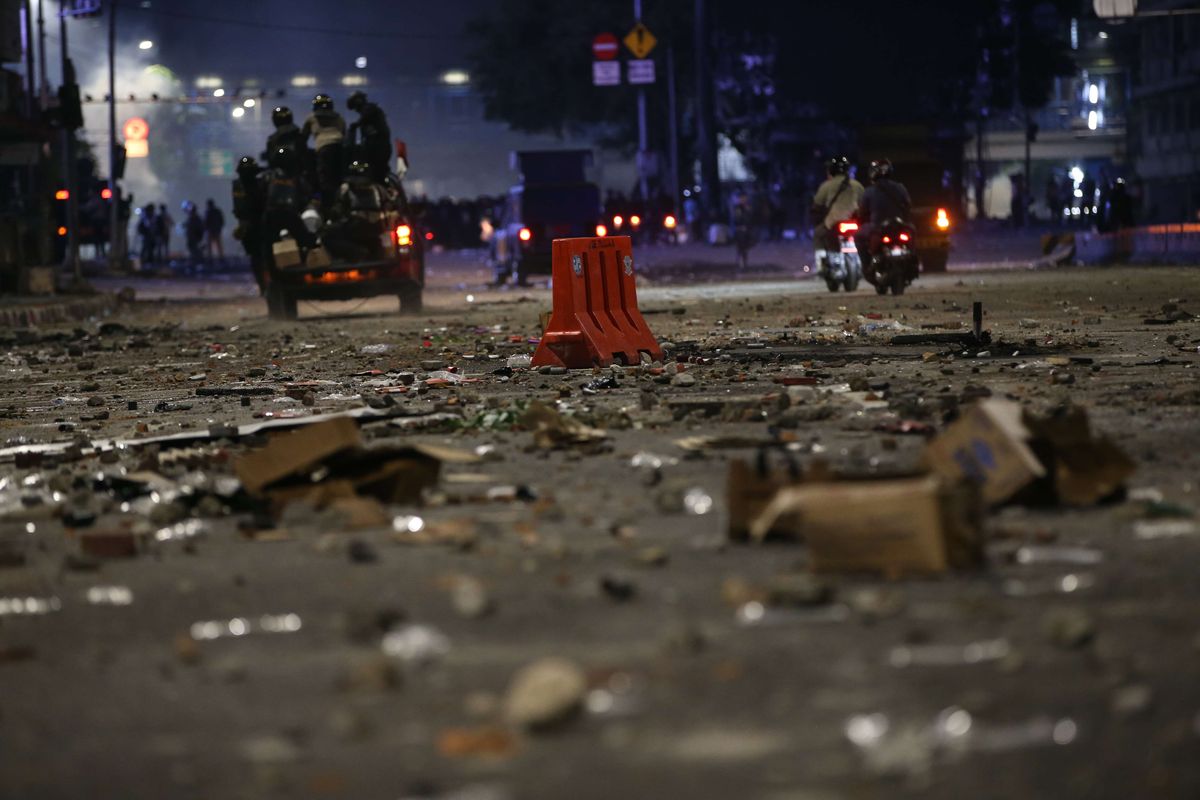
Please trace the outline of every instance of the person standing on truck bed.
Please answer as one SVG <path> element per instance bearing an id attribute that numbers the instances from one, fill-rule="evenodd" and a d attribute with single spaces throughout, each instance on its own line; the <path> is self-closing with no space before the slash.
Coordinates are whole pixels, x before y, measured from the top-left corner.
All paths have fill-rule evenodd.
<path id="1" fill-rule="evenodd" d="M 265 206 L 265 193 L 260 177 L 261 169 L 258 163 L 250 156 L 243 156 L 237 167 L 237 177 L 233 182 L 233 213 L 238 222 L 233 236 L 240 241 L 251 263 L 252 273 L 261 290 L 265 288 L 262 254 L 262 231 Z"/>
<path id="2" fill-rule="evenodd" d="M 313 112 L 305 121 L 301 130 L 303 140 L 307 141 L 310 136 L 314 138 L 314 148 L 316 152 L 316 182 L 321 195 L 322 206 L 327 208 L 336 195 L 342 180 L 346 126 L 345 120 L 334 108 L 332 98 L 324 94 L 319 94 L 314 97 L 312 105 Z"/>
<path id="3" fill-rule="evenodd" d="M 361 141 L 357 141 L 359 151 L 355 156 L 361 161 L 365 161 L 369 168 L 370 175 L 373 181 L 380 184 L 384 183 L 389 172 L 388 168 L 391 154 L 391 134 L 386 115 L 377 103 L 369 101 L 365 93 L 361 91 L 354 91 L 347 101 L 347 107 L 359 114 L 359 119 L 350 125 L 349 136 L 351 143 L 356 142 L 356 134 L 361 135 Z"/>

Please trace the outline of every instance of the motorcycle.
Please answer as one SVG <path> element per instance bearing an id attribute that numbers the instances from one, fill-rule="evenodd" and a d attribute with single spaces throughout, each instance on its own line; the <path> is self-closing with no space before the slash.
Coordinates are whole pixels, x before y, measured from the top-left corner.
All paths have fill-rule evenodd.
<path id="1" fill-rule="evenodd" d="M 859 228 L 858 223 L 851 220 L 838 222 L 837 229 L 838 250 L 824 250 L 823 262 L 818 266 L 830 292 L 836 292 L 843 286 L 846 292 L 855 291 L 862 276 L 862 263 L 856 246 L 854 237 Z"/>
<path id="2" fill-rule="evenodd" d="M 877 294 L 884 295 L 890 290 L 893 295 L 902 295 L 905 289 L 919 275 L 919 260 L 913 245 L 917 229 L 911 224 L 898 218 L 889 221 L 880 227 L 878 244 L 870 255 L 869 274 L 868 279 L 875 287 Z"/>

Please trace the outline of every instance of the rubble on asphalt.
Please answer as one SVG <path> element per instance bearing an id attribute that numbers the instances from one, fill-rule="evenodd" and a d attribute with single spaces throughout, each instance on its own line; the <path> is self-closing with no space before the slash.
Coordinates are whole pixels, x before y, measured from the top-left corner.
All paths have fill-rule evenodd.
<path id="1" fill-rule="evenodd" d="M 721 765 L 739 777 L 733 789 L 714 776 L 713 797 L 778 780 L 838 794 L 869 780 L 958 787 L 1000 753 L 1019 752 L 1095 787 L 1090 747 L 1103 735 L 1164 755 L 1155 772 L 1165 789 L 1197 786 L 1179 765 L 1200 701 L 1189 681 L 1197 590 L 1189 567 L 1199 542 L 1195 379 L 1200 329 L 1185 300 L 1122 287 L 1064 285 L 1065 300 L 972 283 L 892 300 L 859 295 L 697 303 L 646 310 L 668 356 L 664 362 L 570 372 L 530 367 L 540 306 L 485 307 L 408 322 L 379 318 L 209 324 L 145 314 L 71 328 L 8 332 L 0 373 L 0 668 L 35 690 L 0 701 L 0 733 L 47 717 L 16 749 L 29 757 L 53 738 L 86 767 L 97 733 L 69 740 L 77 724 L 97 725 L 114 703 L 137 704 L 149 738 L 130 751 L 183 788 L 232 785 L 202 774 L 208 744 L 252 766 L 247 782 L 260 787 L 346 786 L 346 796 L 368 796 L 343 752 L 383 753 L 445 787 L 470 786 L 459 771 L 500 784 L 466 796 L 561 796 L 567 778 L 525 770 L 552 759 L 690 766 L 707 778 Z M 39 776 L 4 763 L 3 772 L 36 789 Z M 822 771 L 795 762 L 801 750 L 825 755 Z M 977 297 L 986 296 L 982 330 L 971 317 Z M 391 795 L 436 796 L 418 787 Z"/>

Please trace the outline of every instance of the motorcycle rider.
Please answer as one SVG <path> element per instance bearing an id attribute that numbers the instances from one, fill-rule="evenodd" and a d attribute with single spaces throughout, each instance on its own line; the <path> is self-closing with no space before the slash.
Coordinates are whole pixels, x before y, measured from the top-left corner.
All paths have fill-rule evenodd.
<path id="1" fill-rule="evenodd" d="M 386 116 L 380 106 L 368 100 L 366 94 L 361 91 L 354 91 L 347 100 L 347 107 L 359 114 L 359 119 L 349 126 L 349 139 L 352 143 L 357 141 L 356 136 L 361 135 L 357 156 L 369 165 L 371 177 L 376 183 L 382 183 L 386 180 L 391 152 L 391 133 Z"/>
<path id="2" fill-rule="evenodd" d="M 233 234 L 241 243 L 251 263 L 252 273 L 261 290 L 265 287 L 262 254 L 262 232 L 265 203 L 264 188 L 260 179 L 261 168 L 255 159 L 249 156 L 243 156 L 237 167 L 237 177 L 233 182 L 233 213 L 238 222 Z"/>
<path id="3" fill-rule="evenodd" d="M 886 223 L 894 219 L 909 220 L 911 209 L 911 198 L 905 186 L 894 179 L 892 163 L 886 157 L 871 162 L 870 169 L 871 186 L 864 191 L 859 206 L 860 227 L 855 239 L 859 253 L 863 256 L 864 276 L 870 283 L 875 284 L 875 272 L 873 266 L 873 257 L 879 247 L 880 229 Z"/>
<path id="4" fill-rule="evenodd" d="M 317 94 L 312 103 L 313 112 L 305 121 L 300 132 L 305 142 L 312 135 L 316 154 L 316 182 L 321 195 L 322 206 L 328 206 L 335 196 L 341 183 L 344 160 L 343 145 L 346 132 L 346 122 L 334 108 L 332 98 L 325 94 Z"/>
<path id="5" fill-rule="evenodd" d="M 836 156 L 827 161 L 827 177 L 814 194 L 812 206 L 813 238 L 818 273 L 823 275 L 827 268 L 827 252 L 840 250 L 837 229 L 838 224 L 853 217 L 858 208 L 864 193 L 864 187 L 850 175 L 850 160 L 844 156 Z"/>

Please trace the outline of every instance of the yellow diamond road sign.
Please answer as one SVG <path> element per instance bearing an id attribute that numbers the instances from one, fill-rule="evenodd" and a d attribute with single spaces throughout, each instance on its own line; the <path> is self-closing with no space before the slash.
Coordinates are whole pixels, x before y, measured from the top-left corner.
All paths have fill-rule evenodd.
<path id="1" fill-rule="evenodd" d="M 623 41 L 626 46 L 636 58 L 643 59 L 653 50 L 657 43 L 657 38 L 639 21 L 632 30 L 624 37 Z"/>

